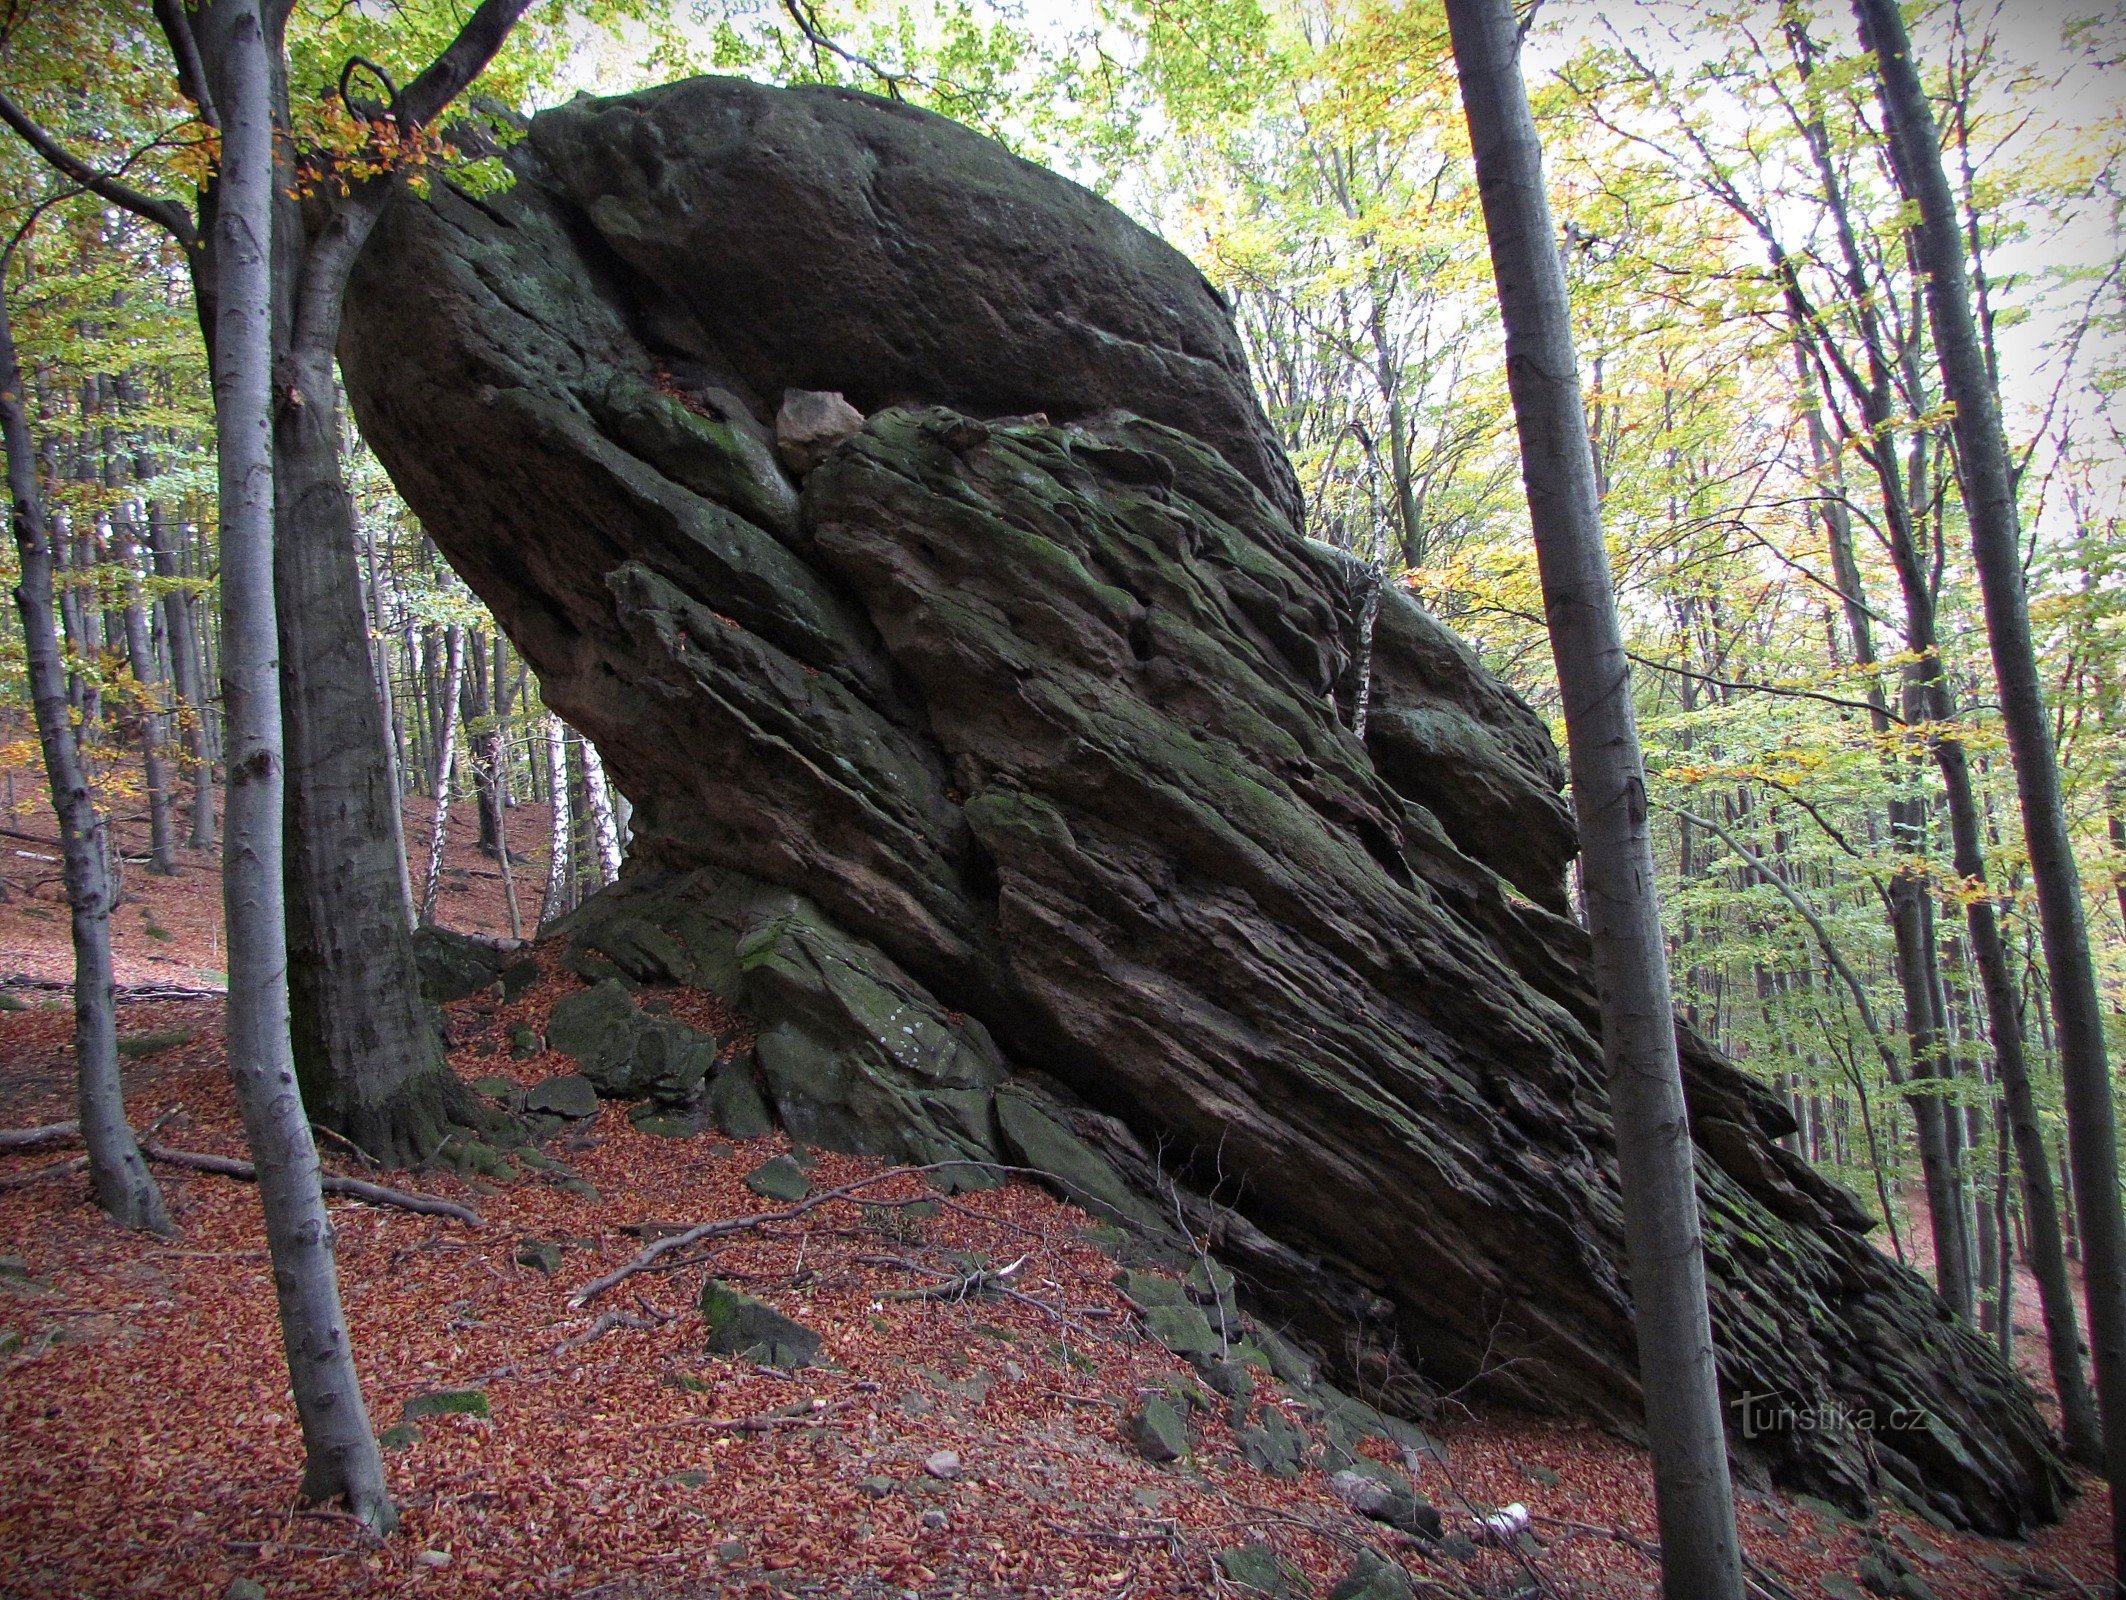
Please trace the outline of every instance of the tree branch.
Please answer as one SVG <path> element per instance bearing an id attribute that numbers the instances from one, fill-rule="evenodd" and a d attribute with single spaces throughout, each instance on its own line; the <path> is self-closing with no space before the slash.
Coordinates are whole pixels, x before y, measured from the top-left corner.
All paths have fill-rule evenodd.
<path id="1" fill-rule="evenodd" d="M 474 1229 L 482 1226 L 480 1216 L 468 1207 L 440 1198 L 401 1191 L 362 1180 L 323 1173 L 320 1180 L 323 1191 L 422 1214 L 448 1217 Z M 143 1140 L 142 1149 L 151 1159 L 178 1167 L 220 1175 L 246 1182 L 256 1182 L 256 1169 L 252 1163 L 216 1155 L 182 1151 Z"/>
<path id="2" fill-rule="evenodd" d="M 180 92 L 195 103 L 200 121 L 219 132 L 220 122 L 218 111 L 213 102 L 189 16 L 180 0 L 154 0 L 153 11 L 171 48 Z"/>
<path id="3" fill-rule="evenodd" d="M 201 245 L 194 221 L 188 210 L 173 200 L 148 195 L 89 165 L 58 142 L 18 106 L 4 91 L 0 91 L 0 117 L 33 151 L 60 174 L 89 191 L 167 231 L 189 257 L 196 254 Z"/>
<path id="4" fill-rule="evenodd" d="M 393 108 L 402 132 L 412 132 L 427 126 L 485 69 L 529 6 L 532 0 L 484 0 L 451 43 L 398 97 Z"/>

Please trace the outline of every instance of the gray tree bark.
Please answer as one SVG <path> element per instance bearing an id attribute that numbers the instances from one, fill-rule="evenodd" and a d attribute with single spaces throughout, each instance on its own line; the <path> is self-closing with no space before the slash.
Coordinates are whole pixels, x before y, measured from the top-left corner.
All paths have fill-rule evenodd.
<path id="1" fill-rule="evenodd" d="M 150 811 L 150 873 L 160 876 L 174 876 L 176 869 L 171 787 L 167 748 L 168 710 L 164 684 L 150 636 L 147 611 L 138 566 L 141 540 L 133 512 L 129 510 L 112 520 L 117 548 L 113 553 L 126 569 L 123 623 L 128 663 L 142 701 L 139 714 L 144 774 Z"/>
<path id="2" fill-rule="evenodd" d="M 2039 910 L 2039 921 L 2066 1094 L 2069 1142 L 2082 1238 L 2106 1475 L 2111 1483 L 2116 1592 L 2126 1593 L 2126 1211 L 2122 1211 L 2110 1068 L 2081 892 L 2024 591 L 2015 476 L 2002 426 L 1998 396 L 1974 316 L 1959 213 L 1941 161 L 1939 136 L 1896 0 L 1853 0 L 1862 45 L 1875 53 L 1888 149 L 1900 189 L 1919 217 L 1913 236 L 1946 397 L 1951 403 L 1959 473 Z"/>
<path id="3" fill-rule="evenodd" d="M 74 1030 L 78 1115 L 97 1203 L 114 1222 L 163 1234 L 175 1232 L 158 1188 L 148 1169 L 125 1115 L 116 1047 L 115 1000 L 108 921 L 111 904 L 104 831 L 80 758 L 59 641 L 53 586 L 53 557 L 5 291 L 12 247 L 0 257 L 0 428 L 4 428 L 12 529 L 21 568 L 15 600 L 21 620 L 33 709 L 60 831 L 75 963 Z"/>
<path id="4" fill-rule="evenodd" d="M 333 1230 L 323 1200 L 318 1159 L 295 1073 L 288 1010 L 288 951 L 284 913 L 282 723 L 274 593 L 273 300 L 271 234 L 275 192 L 273 65 L 258 0 L 217 0 L 199 15 L 199 42 L 219 111 L 222 134 L 212 248 L 215 260 L 214 381 L 221 508 L 222 686 L 228 717 L 228 791 L 225 809 L 224 901 L 228 946 L 228 1049 L 231 1071 L 258 1181 L 293 1392 L 307 1450 L 302 1495 L 312 1500 L 342 1500 L 366 1527 L 386 1530 L 396 1518 L 356 1373 L 337 1284 Z"/>
<path id="5" fill-rule="evenodd" d="M 178 709 L 193 766 L 194 787 L 186 843 L 188 848 L 204 850 L 214 848 L 214 750 L 211 721 L 212 711 L 203 689 L 200 648 L 192 595 L 173 587 L 163 597 L 163 611 Z M 156 576 L 167 581 L 181 577 L 178 554 L 165 511 L 159 502 L 150 500 L 146 509 L 149 548 Z"/>
<path id="6" fill-rule="evenodd" d="M 448 661 L 443 699 L 446 711 L 436 768 L 431 838 L 420 903 L 420 920 L 424 926 L 433 922 L 444 855 L 458 723 L 455 713 L 461 694 L 466 652 L 466 634 L 463 627 L 453 623 L 448 630 Z"/>
<path id="7" fill-rule="evenodd" d="M 1510 0 L 1448 0 L 1447 11 L 1506 334 L 1507 364 L 1548 624 L 1563 703 L 1605 1061 L 1618 1148 L 1627 1248 L 1661 1536 L 1664 1593 L 1672 1600 L 1742 1600 L 1742 1577 L 1706 1297 L 1704 1260 L 1663 930 L 1660 924 L 1642 763 L 1599 507 L 1564 277 L 1543 180 L 1540 148 L 1520 72 L 1516 21 Z"/>

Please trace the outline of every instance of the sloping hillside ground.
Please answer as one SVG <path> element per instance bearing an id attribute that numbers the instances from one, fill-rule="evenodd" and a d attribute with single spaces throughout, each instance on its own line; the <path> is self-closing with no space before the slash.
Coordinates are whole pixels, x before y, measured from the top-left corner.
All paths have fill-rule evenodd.
<path id="1" fill-rule="evenodd" d="M 1393 1563 L 1419 1595 L 1653 1595 L 1650 1479 L 1643 1454 L 1592 1429 L 1446 1404 L 1421 1443 L 1342 1436 L 1380 1467 L 1407 1471 L 1450 1537 L 1427 1541 L 1354 1513 L 1318 1464 L 1335 1439 L 1318 1392 L 1259 1383 L 1246 1416 L 1146 1333 L 1143 1281 L 1126 1297 L 1084 1214 L 1024 1184 L 937 1200 L 913 1175 L 678 1253 L 582 1307 L 571 1296 L 673 1226 L 789 1210 L 745 1183 L 786 1141 L 658 1137 L 607 1104 L 504 1172 L 396 1180 L 477 1207 L 481 1228 L 356 1203 L 334 1204 L 348 1316 L 405 1520 L 388 1544 L 371 1545 L 345 1519 L 294 1505 L 301 1447 L 285 1382 L 254 1192 L 227 1179 L 159 1168 L 183 1232 L 170 1244 L 122 1235 L 101 1224 L 78 1178 L 28 1180 L 0 1195 L 0 1594 L 690 1597 L 698 1595 L 1246 1595 L 1265 1585 L 1322 1597 L 1369 1570 L 1365 1600 L 1401 1593 L 1369 1560 Z M 1951 1597 L 2096 1592 L 2107 1534 L 2099 1495 L 2082 1495 L 2067 1522 L 2025 1547 L 1945 1534 L 1896 1511 L 1861 1529 L 1823 1507 L 1750 1492 L 1742 1512 L 1765 1594 L 1844 1597 L 1892 1566 L 1907 1593 Z M 242 1153 L 222 1067 L 219 1001 L 128 1003 L 128 1105 L 137 1124 L 177 1111 L 159 1137 L 189 1150 Z M 213 863 L 192 857 L 177 881 L 129 877 L 139 897 L 118 916 L 122 982 L 208 983 L 219 961 Z M 0 1126 L 28 1126 L 69 1116 L 68 1020 L 59 997 L 17 987 L 0 1021 Z M 449 1008 L 455 1062 L 464 1077 L 532 1084 L 570 1069 L 566 1057 L 512 1051 L 577 980 L 553 972 L 511 1001 L 486 993 Z M 709 1353 L 696 1295 L 711 1274 L 820 1334 L 820 1364 L 785 1373 Z M 48 864 L 10 855 L 0 862 L 0 974 L 63 975 L 66 925 Z M 467 888 L 443 901 L 465 931 L 506 932 L 494 864 L 452 851 Z M 1163 1399 L 1187 1420 L 1186 1456 L 1155 1464 L 1136 1442 L 1146 1403 Z M 1289 1478 L 1247 1461 L 1238 1422 L 1252 1440 L 1303 1437 L 1308 1463 Z M 881 1163 L 821 1153 L 801 1175 L 813 1195 L 878 1174 Z M 1479 1517 L 1516 1501 L 1533 1513 L 1530 1537 L 1504 1549 L 1478 1542 Z M 68 1154 L 44 1150 L 0 1157 L 1 1185 Z M 26 810 L 4 826 L 49 835 L 49 820 Z M 544 873 L 520 868 L 528 916 Z M 1002 1275 L 1008 1295 L 969 1283 L 984 1268 Z"/>

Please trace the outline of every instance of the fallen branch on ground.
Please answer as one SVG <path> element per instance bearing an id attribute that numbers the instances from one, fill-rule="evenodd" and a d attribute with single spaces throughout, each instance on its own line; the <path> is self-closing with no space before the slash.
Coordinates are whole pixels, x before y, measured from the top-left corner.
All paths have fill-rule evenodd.
<path id="1" fill-rule="evenodd" d="M 400 1191 L 358 1179 L 321 1174 L 323 1191 L 422 1214 L 442 1216 L 458 1221 L 471 1228 L 482 1227 L 481 1217 L 468 1207 L 441 1198 Z M 169 1165 L 224 1176 L 246 1182 L 256 1182 L 256 1169 L 250 1162 L 209 1154 L 181 1151 L 155 1143 L 143 1142 L 142 1148 L 149 1158 Z"/>
<path id="2" fill-rule="evenodd" d="M 40 1181 L 68 1176 L 83 1170 L 88 1166 L 87 1156 L 79 1156 L 28 1171 L 12 1174 L 0 1179 L 0 1190 L 10 1190 L 31 1185 Z"/>
<path id="3" fill-rule="evenodd" d="M 610 1332 L 622 1329 L 633 1330 L 646 1330 L 655 1328 L 675 1319 L 670 1316 L 637 1316 L 629 1312 L 611 1311 L 601 1314 L 586 1332 L 568 1338 L 556 1347 L 555 1353 L 560 1354 L 584 1347 Z"/>
<path id="4" fill-rule="evenodd" d="M 1071 1329 L 1096 1340 L 1107 1336 L 1075 1320 L 1065 1311 L 1012 1286 L 1008 1279 L 1026 1263 L 1026 1255 L 1002 1269 L 980 1269 L 959 1273 L 949 1272 L 901 1257 L 885 1255 L 860 1255 L 854 1259 L 860 1264 L 890 1267 L 928 1275 L 945 1281 L 926 1289 L 897 1292 L 886 1298 L 963 1302 L 969 1298 L 986 1295 L 1000 1297 L 1035 1308 Z"/>
<path id="5" fill-rule="evenodd" d="M 28 1128 L 0 1130 L 0 1150 L 26 1150 L 69 1141 L 79 1137 L 79 1124 L 75 1120 Z"/>
<path id="6" fill-rule="evenodd" d="M 791 1221 L 831 1202 L 848 1201 L 853 1194 L 894 1178 L 957 1169 L 973 1169 L 1058 1182 L 1054 1175 L 1032 1168 L 964 1159 L 894 1168 L 812 1196 L 783 1210 L 700 1224 L 654 1241 L 626 1265 L 577 1289 L 570 1302 L 578 1308 L 636 1274 L 652 1269 L 663 1257 L 705 1241 L 752 1229 Z M 887 1201 L 866 1202 L 875 1205 L 907 1205 L 924 1201 Z"/>
<path id="7" fill-rule="evenodd" d="M 833 1413 L 846 1409 L 852 1402 L 847 1400 L 830 1403 L 813 1402 L 800 1410 L 765 1413 L 734 1419 L 697 1419 L 701 1425 L 713 1430 L 752 1433 L 764 1433 L 786 1428 L 807 1428 L 827 1426 Z"/>

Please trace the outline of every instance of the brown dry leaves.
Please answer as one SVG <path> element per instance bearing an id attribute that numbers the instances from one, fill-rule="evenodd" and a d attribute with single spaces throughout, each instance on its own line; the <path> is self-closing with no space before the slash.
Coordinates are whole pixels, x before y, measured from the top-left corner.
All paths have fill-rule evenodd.
<path id="1" fill-rule="evenodd" d="M 1509 1593 L 1526 1574 L 1508 1554 L 1441 1560 L 1344 1512 L 1318 1475 L 1290 1484 L 1247 1469 L 1222 1421 L 1205 1425 L 1190 1469 L 1149 1466 L 1122 1443 L 1122 1408 L 1188 1370 L 1135 1333 L 1106 1257 L 1082 1240 L 1083 1214 L 1021 1184 L 960 1198 L 913 1228 L 893 1211 L 827 1206 L 796 1228 L 737 1236 L 675 1271 L 642 1275 L 591 1308 L 571 1309 L 571 1290 L 634 1255 L 642 1221 L 692 1222 L 762 1210 L 741 1179 L 784 1143 L 649 1138 L 612 1106 L 554 1147 L 601 1195 L 582 1199 L 535 1175 L 483 1193 L 446 1176 L 410 1180 L 480 1206 L 483 1232 L 354 1204 L 333 1206 L 346 1301 L 375 1425 L 388 1427 L 409 1398 L 440 1388 L 484 1387 L 494 1415 L 422 1419 L 419 1441 L 387 1458 L 404 1524 L 379 1548 L 342 1521 L 295 1508 L 301 1444 L 285 1380 L 254 1189 L 162 1171 L 184 1234 L 173 1245 L 117 1234 L 99 1221 L 78 1178 L 0 1195 L 0 1252 L 23 1257 L 31 1283 L 0 1277 L 0 1330 L 20 1340 L 0 1362 L 0 1593 L 218 1595 L 239 1575 L 278 1595 L 550 1596 L 743 1594 L 1168 1596 L 1213 1593 L 1216 1550 L 1267 1538 L 1325 1594 L 1363 1542 L 1460 1593 Z M 1655 1593 L 1651 1561 L 1604 1529 L 1649 1539 L 1654 1522 L 1644 1458 L 1611 1437 L 1553 1422 L 1493 1414 L 1449 1428 L 1447 1463 L 1422 1463 L 1419 1483 L 1455 1526 L 1469 1507 L 1525 1501 L 1549 1547 L 1538 1563 L 1557 1594 L 1631 1598 Z M 214 1006 L 131 1007 L 128 1029 L 191 1027 L 196 1042 L 128 1067 L 135 1120 L 184 1104 L 187 1147 L 242 1153 L 222 1073 Z M 784 1376 L 704 1356 L 692 1294 L 712 1271 L 821 1331 L 832 1367 Z M 65 1013 L 42 1010 L 0 1017 L 0 1117 L 13 1126 L 66 1115 Z M 1999 1588 L 1970 1558 L 1984 1552 L 2096 1575 L 2104 1532 L 2097 1496 L 2031 1551 L 1917 1530 L 1945 1559 L 1921 1570 L 1942 1600 L 1981 1600 Z M 1750 1549 L 1807 1595 L 1818 1572 L 1853 1572 L 1860 1536 L 1768 1497 L 1744 1507 Z M 574 979 L 549 975 L 512 1006 L 482 998 L 451 1009 L 461 1072 L 535 1079 L 567 1063 L 506 1058 L 509 1025 L 537 1021 Z M 897 1255 L 949 1270 L 1024 1257 L 1019 1286 L 1070 1321 L 1018 1301 L 893 1299 L 932 1280 L 859 1258 Z M 822 1153 L 810 1177 L 821 1189 L 879 1170 L 876 1162 Z M 561 1242 L 564 1266 L 551 1279 L 514 1261 L 525 1241 Z M 701 1027 L 729 1021 L 705 996 L 673 996 L 673 1009 Z M 958 1479 L 931 1479 L 921 1463 L 939 1449 L 959 1454 Z M 917 1179 L 902 1177 L 866 1199 L 922 1198 Z M 581 1343 L 604 1311 L 626 1311 L 633 1322 Z M 774 1417 L 752 1432 L 712 1424 Z"/>

